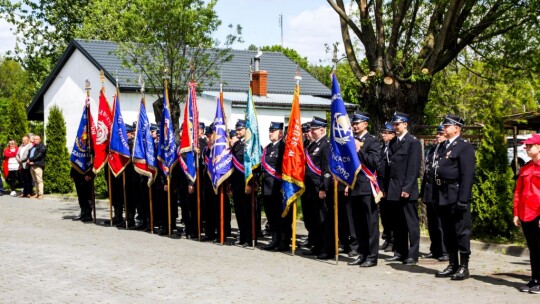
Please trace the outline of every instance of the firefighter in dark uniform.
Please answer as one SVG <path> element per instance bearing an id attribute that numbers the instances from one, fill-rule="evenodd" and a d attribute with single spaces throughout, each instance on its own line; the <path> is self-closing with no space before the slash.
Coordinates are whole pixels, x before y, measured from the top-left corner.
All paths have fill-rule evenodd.
<path id="1" fill-rule="evenodd" d="M 305 182 L 305 191 L 302 197 L 302 208 L 305 224 L 308 231 L 308 241 L 312 243 L 313 247 L 303 254 L 310 255 L 316 255 L 318 259 L 328 259 L 333 257 L 333 238 L 334 234 L 333 221 L 333 202 L 330 208 L 327 207 L 326 200 L 327 196 L 330 201 L 332 197 L 332 178 L 328 166 L 329 148 L 330 144 L 326 136 L 326 132 L 327 120 L 319 117 L 314 117 L 310 124 L 310 129 L 312 140 L 306 149 L 306 166 L 304 184 Z"/>
<path id="2" fill-rule="evenodd" d="M 389 170 L 387 178 L 387 199 L 391 205 L 392 210 L 395 216 L 395 231 L 394 256 L 386 259 L 387 262 L 399 261 L 407 265 L 417 265 L 419 254 L 420 235 L 419 222 L 417 210 L 417 201 L 419 196 L 418 185 L 418 179 L 420 171 L 422 159 L 422 151 L 420 142 L 412 135 L 408 131 L 409 115 L 404 113 L 396 112 L 392 118 L 391 122 L 396 132 L 396 137 L 389 144 L 390 156 Z"/>
<path id="3" fill-rule="evenodd" d="M 250 186 L 246 187 L 245 181 L 244 162 L 244 154 L 245 144 L 244 139 L 246 132 L 246 121 L 239 119 L 235 125 L 236 131 L 236 136 L 238 140 L 232 147 L 232 152 L 234 169 L 230 179 L 231 181 L 231 188 L 233 197 L 235 213 L 240 234 L 238 238 L 234 244 L 239 246 L 248 247 L 252 238 L 252 231 L 251 190 Z"/>
<path id="4" fill-rule="evenodd" d="M 269 138 L 271 142 L 264 148 L 261 162 L 262 178 L 262 191 L 264 208 L 271 231 L 271 241 L 266 245 L 261 248 L 265 250 L 272 250 L 278 248 L 283 240 L 284 242 L 288 235 L 287 231 L 282 231 L 284 227 L 281 225 L 282 203 L 281 187 L 282 181 L 282 167 L 285 144 L 282 139 L 283 135 L 283 128 L 284 124 L 279 122 L 271 122 L 269 129 Z M 287 248 L 288 250 L 288 241 Z"/>
<path id="5" fill-rule="evenodd" d="M 431 243 L 430 248 L 430 253 L 423 258 L 430 258 L 437 259 L 440 261 L 448 261 L 448 256 L 443 241 L 443 233 L 441 223 L 433 202 L 433 189 L 435 168 L 437 164 L 435 160 L 439 146 L 442 142 L 446 141 L 446 137 L 444 135 L 443 125 L 437 126 L 436 145 L 429 150 L 425 158 L 424 174 L 421 189 L 420 196 L 426 207 L 427 222 L 429 235 Z"/>
<path id="6" fill-rule="evenodd" d="M 362 166 L 362 172 L 358 174 L 354 188 L 345 190 L 350 193 L 350 199 L 346 204 L 351 236 L 354 236 L 356 249 L 359 254 L 355 260 L 348 263 L 350 265 L 358 265 L 361 267 L 372 267 L 377 265 L 379 245 L 379 214 L 378 209 L 372 189 L 378 187 L 376 182 L 373 186 L 367 175 L 374 177 L 379 161 L 381 146 L 378 140 L 367 131 L 369 120 L 369 114 L 364 112 L 354 114 L 351 124 L 355 139 L 357 153 Z"/>
<path id="7" fill-rule="evenodd" d="M 93 220 L 92 214 L 93 200 L 93 193 L 92 180 L 94 179 L 95 175 L 91 169 L 84 174 L 72 167 L 70 171 L 70 176 L 74 182 L 78 198 L 79 205 L 81 210 L 79 215 L 72 219 L 75 221 L 79 220 L 83 222 L 89 222 Z"/>
<path id="8" fill-rule="evenodd" d="M 201 185 L 203 196 L 202 195 L 205 207 L 205 220 L 204 218 L 205 225 L 204 227 L 205 235 L 202 240 L 215 241 L 219 233 L 220 215 L 220 211 L 219 196 L 215 194 L 212 184 L 211 178 L 208 171 L 209 169 L 209 164 L 213 142 L 212 138 L 213 130 L 211 126 L 206 126 L 204 133 L 206 137 L 206 146 L 202 151 L 202 155 L 204 158 L 204 165 L 201 171 Z"/>
<path id="9" fill-rule="evenodd" d="M 381 237 L 384 241 L 382 245 L 378 248 L 386 252 L 392 252 L 393 250 L 394 237 L 393 228 L 393 215 L 390 203 L 386 200 L 387 179 L 385 178 L 388 174 L 388 171 L 390 159 L 389 143 L 396 135 L 393 126 L 389 123 L 385 123 L 380 132 L 381 132 L 382 143 L 381 152 L 377 169 L 377 177 L 381 191 L 384 193 L 379 204 L 380 221 L 383 229 Z"/>
<path id="10" fill-rule="evenodd" d="M 436 277 L 449 277 L 453 280 L 463 280 L 469 277 L 468 263 L 471 252 L 470 247 L 471 219 L 470 200 L 475 171 L 475 154 L 473 146 L 461 137 L 461 130 L 464 124 L 463 119 L 456 115 L 446 115 L 442 123 L 447 141 L 440 146 L 438 151 L 437 166 L 435 172 L 435 185 L 434 189 L 435 195 L 436 209 L 441 219 L 444 237 L 444 241 L 449 257 L 449 265 L 442 271 L 436 273 Z"/>

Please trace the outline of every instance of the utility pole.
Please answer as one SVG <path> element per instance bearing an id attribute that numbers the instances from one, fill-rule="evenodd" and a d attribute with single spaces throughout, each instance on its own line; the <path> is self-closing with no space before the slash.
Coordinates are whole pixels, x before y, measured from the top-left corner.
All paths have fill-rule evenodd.
<path id="1" fill-rule="evenodd" d="M 281 13 L 279 16 L 279 24 L 281 31 L 281 47 L 284 48 L 283 37 L 283 16 Z"/>

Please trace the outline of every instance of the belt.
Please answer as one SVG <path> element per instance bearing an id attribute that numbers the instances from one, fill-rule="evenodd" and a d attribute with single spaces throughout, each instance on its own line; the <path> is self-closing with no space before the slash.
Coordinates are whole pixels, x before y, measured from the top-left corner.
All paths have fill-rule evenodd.
<path id="1" fill-rule="evenodd" d="M 452 184 L 457 184 L 458 182 L 458 180 L 450 180 L 435 178 L 435 181 L 436 185 L 441 186 L 439 185 L 447 184 L 445 185 Z"/>

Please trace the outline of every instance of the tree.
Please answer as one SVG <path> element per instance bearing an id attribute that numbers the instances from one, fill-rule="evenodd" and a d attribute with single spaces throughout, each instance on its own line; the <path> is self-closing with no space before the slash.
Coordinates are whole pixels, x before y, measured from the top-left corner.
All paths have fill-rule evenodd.
<path id="1" fill-rule="evenodd" d="M 68 193 L 72 191 L 72 183 L 69 176 L 70 168 L 69 155 L 66 144 L 66 128 L 65 121 L 63 117 L 62 110 L 56 106 L 52 106 L 49 113 L 48 122 L 46 128 L 46 143 L 47 147 L 46 162 L 46 166 L 44 172 L 44 182 L 46 193 Z"/>
<path id="2" fill-rule="evenodd" d="M 236 26 L 236 34 L 229 35 L 223 45 L 211 36 L 221 24 L 214 9 L 217 1 L 189 0 L 158 1 L 138 0 L 132 1 L 122 0 L 113 4 L 105 0 L 97 0 L 94 7 L 94 14 L 84 22 L 79 32 L 81 37 L 95 39 L 95 35 L 120 42 L 120 51 L 118 55 L 123 59 L 124 65 L 144 75 L 147 87 L 159 95 L 162 95 L 163 77 L 165 68 L 169 76 L 169 99 L 175 128 L 180 116 L 180 104 L 186 95 L 188 82 L 192 79 L 201 86 L 218 80 L 217 68 L 223 63 L 230 60 L 230 46 L 236 41 L 240 39 L 241 27 Z M 154 104 L 156 121 L 160 121 L 162 102 L 160 98 Z"/>
<path id="3" fill-rule="evenodd" d="M 510 41 L 521 39 L 523 30 L 536 26 L 539 7 L 539 1 L 499 0 L 477 1 L 424 1 L 400 0 L 386 1 L 378 0 L 372 1 L 360 0 L 354 1 L 358 8 L 346 10 L 343 0 L 327 0 L 340 18 L 342 36 L 348 61 L 355 76 L 363 84 L 359 89 L 363 107 L 372 114 L 373 122 L 379 126 L 396 110 L 411 113 L 413 125 L 421 122 L 432 84 L 433 76 L 442 71 L 468 47 L 472 50 L 489 50 L 484 45 L 501 40 L 502 35 Z M 358 54 L 363 52 L 367 64 L 363 66 Z M 351 31 L 362 47 L 355 48 Z"/>
<path id="4" fill-rule="evenodd" d="M 0 132 L 0 143 L 5 143 L 10 139 L 16 140 L 18 143 L 28 130 L 28 124 L 25 110 L 26 104 L 30 102 L 30 90 L 27 74 L 16 61 L 9 59 L 0 59 L 0 69 L 2 72 L 0 75 L 0 129 L 5 131 Z"/>

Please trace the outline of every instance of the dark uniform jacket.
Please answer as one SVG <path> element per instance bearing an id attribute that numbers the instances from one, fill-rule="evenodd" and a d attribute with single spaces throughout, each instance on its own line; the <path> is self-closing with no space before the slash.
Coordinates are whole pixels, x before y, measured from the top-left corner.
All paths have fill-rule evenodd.
<path id="1" fill-rule="evenodd" d="M 406 133 L 400 142 L 396 136 L 389 144 L 390 153 L 389 158 L 390 158 L 387 187 L 387 200 L 394 201 L 399 201 L 401 198 L 401 192 L 409 193 L 409 200 L 417 200 L 419 195 L 418 190 L 418 184 L 417 180 L 419 175 L 422 159 L 421 144 L 414 136 L 409 133 Z"/>
<path id="2" fill-rule="evenodd" d="M 363 144 L 361 148 L 358 152 L 358 156 L 361 163 L 367 167 L 371 172 L 375 173 L 379 162 L 381 151 L 381 145 L 379 141 L 372 135 L 368 132 L 358 140 Z M 364 195 L 372 195 L 371 185 L 369 180 L 363 172 L 359 172 L 357 178 L 356 183 L 353 189 L 351 189 L 351 196 Z"/>
<path id="3" fill-rule="evenodd" d="M 475 169 L 475 154 L 473 146 L 463 138 L 459 136 L 452 142 L 448 148 L 445 147 L 445 143 L 441 144 L 439 148 L 438 159 L 438 167 L 435 176 L 435 181 L 439 189 L 439 196 L 438 205 L 448 205 L 458 202 L 468 203 L 470 199 L 472 187 L 474 181 Z"/>
<path id="4" fill-rule="evenodd" d="M 265 164 L 261 164 L 262 174 L 263 195 L 280 195 L 282 181 L 281 178 L 276 178 L 272 175 L 276 175 L 280 177 L 282 173 L 283 155 L 285 147 L 285 143 L 281 140 L 280 140 L 275 143 L 271 143 L 267 146 L 263 152 Z M 266 166 L 270 167 L 270 170 L 275 170 L 275 173 L 271 174 L 267 170 Z"/>
<path id="5" fill-rule="evenodd" d="M 389 143 L 384 144 L 386 143 L 383 142 L 381 146 L 380 153 L 379 163 L 377 165 L 377 177 L 379 185 L 379 189 L 380 188 L 382 192 L 386 192 L 388 179 L 386 179 L 387 174 L 388 176 L 389 160 L 390 151 L 389 148 Z"/>
<path id="6" fill-rule="evenodd" d="M 306 149 L 306 158 L 305 181 L 306 190 L 313 191 L 329 191 L 333 189 L 332 182 L 332 178 L 329 169 L 328 164 L 329 150 L 330 144 L 326 136 L 316 141 L 312 142 Z M 320 174 L 313 172 L 307 163 L 308 161 L 308 156 L 311 160 L 316 168 L 320 170 Z"/>
<path id="7" fill-rule="evenodd" d="M 239 170 L 234 165 L 234 169 L 230 179 L 231 179 L 231 187 L 233 191 L 245 191 L 245 174 Z M 232 147 L 231 151 L 234 158 L 243 166 L 244 162 L 244 154 L 245 144 L 243 139 L 236 142 Z"/>
<path id="8" fill-rule="evenodd" d="M 429 203 L 433 202 L 433 185 L 435 176 L 435 167 L 438 161 L 433 159 L 436 152 L 441 145 L 438 144 L 430 149 L 427 154 L 424 161 L 425 166 L 424 167 L 424 174 L 421 186 L 420 197 L 424 203 Z"/>

